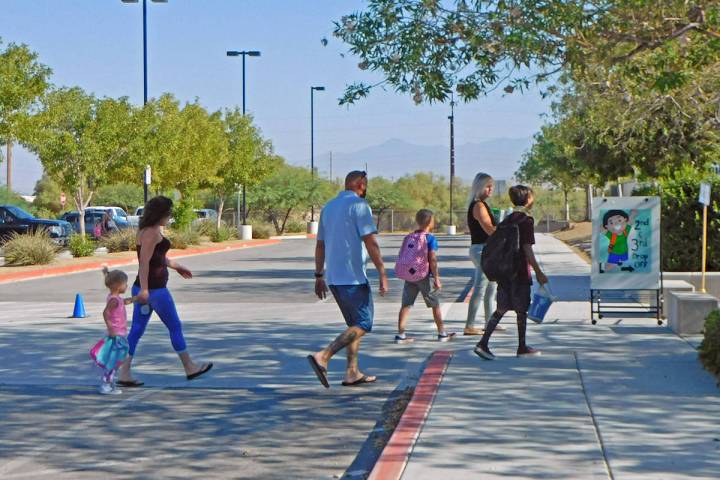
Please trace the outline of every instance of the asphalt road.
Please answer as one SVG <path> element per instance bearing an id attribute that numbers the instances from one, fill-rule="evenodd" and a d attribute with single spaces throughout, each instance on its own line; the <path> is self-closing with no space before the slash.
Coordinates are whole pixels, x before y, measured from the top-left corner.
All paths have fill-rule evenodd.
<path id="1" fill-rule="evenodd" d="M 0 478 L 64 479 L 107 478 L 363 478 L 372 465 L 387 433 L 387 422 L 396 398 L 415 380 L 429 354 L 437 348 L 471 348 L 475 340 L 463 336 L 450 344 L 437 344 L 430 311 L 419 301 L 409 326 L 419 339 L 413 344 L 399 346 L 392 343 L 402 283 L 392 279 L 390 295 L 376 298 L 375 331 L 364 340 L 359 363 L 364 370 L 379 377 L 377 384 L 355 389 L 340 387 L 345 356 L 340 355 L 330 363 L 331 390 L 321 388 L 308 366 L 304 356 L 328 343 L 345 326 L 333 301 L 319 302 L 313 295 L 313 241 L 291 239 L 278 245 L 193 257 L 182 260 L 196 274 L 192 281 L 173 276 L 169 285 L 178 304 L 190 352 L 199 360 L 212 360 L 216 366 L 206 378 L 187 383 L 162 323 L 154 316 L 136 354 L 136 375 L 147 383 L 147 389 L 125 389 L 124 395 L 108 398 L 96 394 L 97 375 L 88 358 L 89 347 L 104 334 L 101 312 L 106 294 L 99 271 L 3 285 L 0 293 Z M 449 328 L 460 331 L 466 314 L 466 304 L 454 302 L 464 293 L 473 269 L 467 257 L 468 237 L 440 238 L 440 266 L 445 286 L 443 298 Z M 396 236 L 381 238 L 386 263 L 391 268 L 402 237 Z M 83 293 L 90 318 L 68 319 L 75 293 Z M 371 282 L 377 277 L 371 268 Z"/>

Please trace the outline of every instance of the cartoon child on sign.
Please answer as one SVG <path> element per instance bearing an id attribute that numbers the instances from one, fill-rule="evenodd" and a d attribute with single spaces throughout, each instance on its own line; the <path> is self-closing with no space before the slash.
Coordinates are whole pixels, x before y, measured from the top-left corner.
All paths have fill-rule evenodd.
<path id="1" fill-rule="evenodd" d="M 634 268 L 627 263 L 629 259 L 629 252 L 628 241 L 632 226 L 638 213 L 637 210 L 632 210 L 629 216 L 624 210 L 608 210 L 603 217 L 603 222 L 604 236 L 609 240 L 607 260 L 603 269 L 603 263 L 600 263 L 600 273 L 610 272 L 619 268 L 622 271 L 633 272 Z"/>

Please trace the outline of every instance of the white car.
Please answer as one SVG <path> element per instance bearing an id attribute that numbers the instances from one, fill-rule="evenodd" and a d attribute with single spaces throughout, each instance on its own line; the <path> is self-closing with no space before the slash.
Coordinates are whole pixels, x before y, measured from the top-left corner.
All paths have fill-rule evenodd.
<path id="1" fill-rule="evenodd" d="M 128 215 L 127 218 L 129 223 L 136 229 L 139 225 L 139 221 L 144 209 L 144 207 L 137 207 L 134 213 L 134 215 Z"/>

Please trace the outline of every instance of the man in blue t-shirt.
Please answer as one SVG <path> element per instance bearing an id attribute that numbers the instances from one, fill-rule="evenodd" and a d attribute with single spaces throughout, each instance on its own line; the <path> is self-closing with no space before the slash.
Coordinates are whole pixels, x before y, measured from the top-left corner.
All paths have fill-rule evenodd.
<path id="1" fill-rule="evenodd" d="M 395 337 L 395 342 L 399 344 L 409 343 L 414 341 L 413 337 L 408 337 L 405 332 L 410 310 L 414 304 L 418 294 L 422 294 L 424 300 L 427 307 L 432 309 L 434 319 L 438 332 L 438 341 L 443 342 L 451 340 L 455 334 L 446 332 L 443 321 L 440 302 L 439 291 L 442 287 L 437 260 L 438 242 L 435 236 L 431 234 L 435 224 L 433 211 L 422 209 L 416 213 L 416 221 L 418 228 L 415 233 L 424 234 L 427 243 L 428 257 L 428 276 L 416 282 L 405 281 L 402 296 L 402 302 L 398 322 L 398 333 Z M 431 275 L 433 279 L 431 285 Z"/>
<path id="2" fill-rule="evenodd" d="M 348 328 L 323 350 L 307 356 L 309 362 L 320 382 L 328 389 L 327 367 L 330 358 L 343 348 L 347 349 L 347 366 L 343 386 L 353 386 L 375 382 L 377 377 L 363 374 L 358 367 L 358 355 L 361 338 L 372 330 L 374 311 L 372 296 L 366 272 L 366 263 L 369 255 L 378 271 L 380 278 L 379 292 L 382 297 L 387 291 L 388 282 L 379 246 L 376 237 L 377 231 L 370 208 L 365 199 L 368 181 L 366 172 L 354 171 L 348 174 L 345 181 L 345 189 L 325 205 L 320 216 L 315 256 L 315 292 L 319 299 L 326 299 L 328 285 L 344 317 Z"/>

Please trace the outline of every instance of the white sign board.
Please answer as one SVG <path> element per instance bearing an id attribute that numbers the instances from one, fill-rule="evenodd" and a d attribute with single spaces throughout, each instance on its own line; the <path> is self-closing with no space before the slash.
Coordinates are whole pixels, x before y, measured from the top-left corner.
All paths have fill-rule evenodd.
<path id="1" fill-rule="evenodd" d="M 599 290 L 635 290 L 660 288 L 660 197 L 607 197 L 594 200 L 593 209 L 592 261 L 591 272 L 591 288 Z"/>
<path id="2" fill-rule="evenodd" d="M 151 183 L 151 168 L 150 166 L 146 166 L 145 173 L 145 185 L 150 185 Z"/>
<path id="3" fill-rule="evenodd" d="M 711 185 L 707 183 L 703 182 L 700 184 L 699 203 L 700 203 L 706 206 L 710 206 L 711 189 Z"/>

